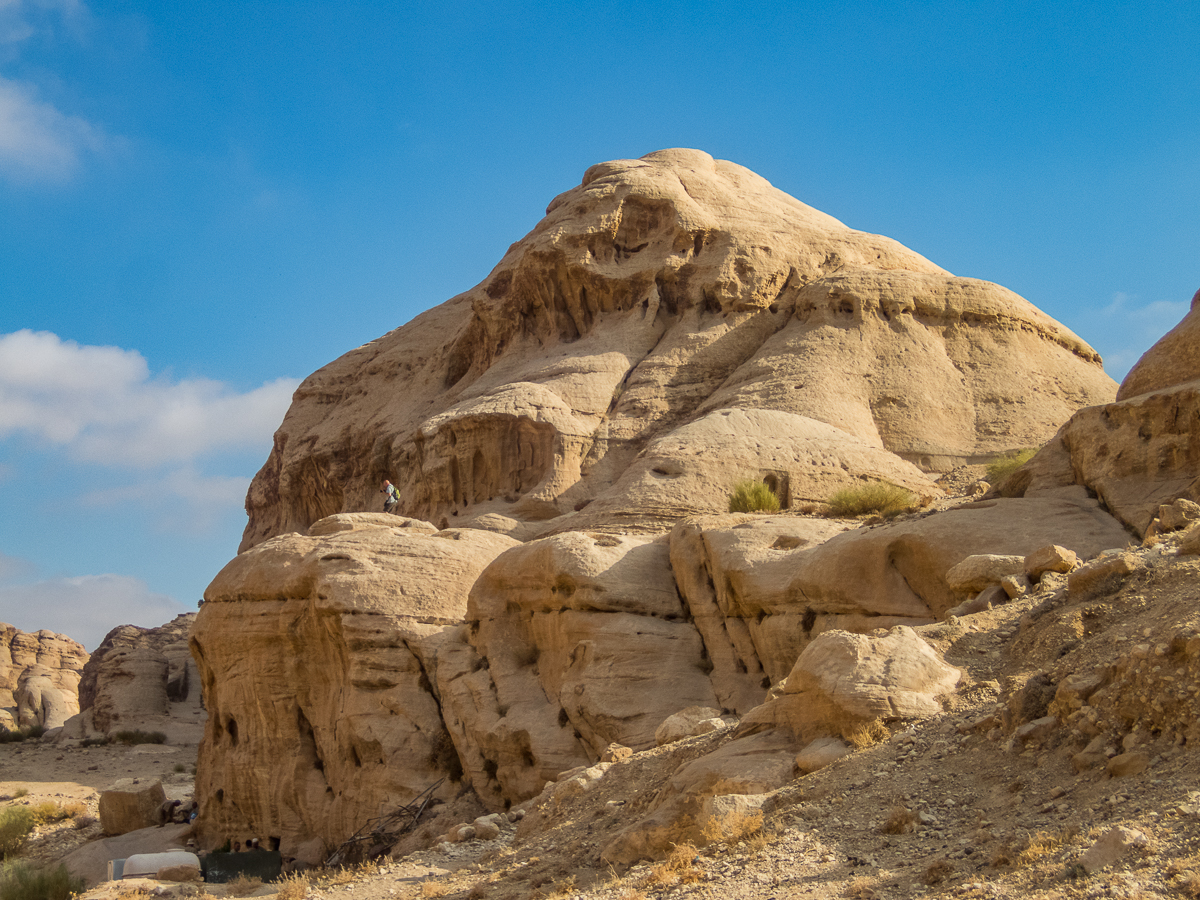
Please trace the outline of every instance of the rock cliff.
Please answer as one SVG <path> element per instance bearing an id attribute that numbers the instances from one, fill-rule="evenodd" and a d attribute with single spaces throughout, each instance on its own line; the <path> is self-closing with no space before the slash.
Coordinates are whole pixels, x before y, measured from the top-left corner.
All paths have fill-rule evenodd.
<path id="1" fill-rule="evenodd" d="M 388 477 L 400 488 L 400 513 L 450 527 L 487 519 L 487 526 L 523 536 L 569 530 L 663 531 L 686 515 L 723 512 L 730 485 L 741 478 L 769 479 L 787 507 L 818 500 L 865 477 L 883 478 L 935 496 L 930 474 L 1010 448 L 1041 445 L 1079 407 L 1113 400 L 1115 389 L 1093 349 L 1023 299 L 995 284 L 953 276 L 889 238 L 858 232 L 788 196 L 746 169 L 695 150 L 668 150 L 590 167 L 579 186 L 555 198 L 538 227 L 512 247 L 484 282 L 321 369 L 303 382 L 246 499 L 249 518 L 242 549 L 336 513 L 382 509 L 378 483 Z"/>
<path id="2" fill-rule="evenodd" d="M 10 625 L 0 622 L 0 727 L 11 729 L 36 725 L 49 729 L 58 727 L 79 710 L 79 689 L 81 673 L 89 657 L 84 647 L 68 637 L 45 630 L 29 633 L 23 632 Z"/>

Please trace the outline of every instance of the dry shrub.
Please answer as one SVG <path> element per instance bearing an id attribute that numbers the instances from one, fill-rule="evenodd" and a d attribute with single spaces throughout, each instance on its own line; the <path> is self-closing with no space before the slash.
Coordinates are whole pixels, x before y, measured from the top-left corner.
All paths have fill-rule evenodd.
<path id="1" fill-rule="evenodd" d="M 277 883 L 279 888 L 276 900 L 303 900 L 307 895 L 310 885 L 310 879 L 307 873 L 301 872 L 294 872 L 280 879 Z"/>
<path id="2" fill-rule="evenodd" d="M 859 750 L 878 744 L 890 738 L 891 733 L 881 719 L 875 719 L 856 723 L 843 729 L 843 737 L 854 749 Z"/>
<path id="3" fill-rule="evenodd" d="M 931 886 L 939 884 L 943 882 L 954 875 L 955 871 L 954 867 L 945 859 L 936 859 L 927 866 L 923 873 L 922 878 L 925 884 Z"/>
<path id="4" fill-rule="evenodd" d="M 764 835 L 764 817 L 761 810 L 746 812 L 735 810 L 723 816 L 710 818 L 702 828 L 702 836 L 710 843 L 720 842 L 733 843 L 740 841 L 750 841 Z"/>
<path id="5" fill-rule="evenodd" d="M 703 880 L 703 872 L 694 866 L 698 853 L 697 847 L 689 843 L 674 845 L 669 855 L 658 865 L 652 868 L 642 881 L 640 887 L 671 887 L 676 885 L 696 883 Z"/>
<path id="6" fill-rule="evenodd" d="M 488 895 L 488 888 L 486 882 L 476 883 L 468 892 L 467 895 L 468 900 L 485 900 Z"/>
<path id="7" fill-rule="evenodd" d="M 36 826 L 60 821 L 69 817 L 68 811 L 54 801 L 43 801 L 29 807 Z"/>
<path id="8" fill-rule="evenodd" d="M 850 900 L 875 900 L 878 896 L 876 889 L 877 878 L 869 876 L 860 876 L 849 880 L 844 896 Z"/>
<path id="9" fill-rule="evenodd" d="M 915 830 L 918 820 L 918 815 L 912 810 L 901 804 L 893 807 L 880 827 L 880 833 L 894 835 L 898 835 L 911 833 Z"/>
<path id="10" fill-rule="evenodd" d="M 621 892 L 616 895 L 616 900 L 648 900 L 646 893 L 636 888 L 626 887 Z"/>
<path id="11" fill-rule="evenodd" d="M 34 826 L 34 818 L 32 813 L 27 807 L 18 805 L 7 807 L 0 811 L 0 858 L 8 857 L 15 854 L 21 849 Z"/>
<path id="12" fill-rule="evenodd" d="M 1055 836 L 1042 830 L 1032 834 L 1025 834 L 1014 839 L 1010 839 L 995 852 L 991 864 L 994 868 L 1010 865 L 1025 866 L 1034 863 L 1062 847 L 1074 834 L 1067 828 Z"/>
<path id="13" fill-rule="evenodd" d="M 421 897 L 426 898 L 433 898 L 445 896 L 449 891 L 449 887 L 438 882 L 426 880 L 422 883 L 421 892 Z"/>
<path id="14" fill-rule="evenodd" d="M 74 828 L 78 830 L 84 830 L 99 821 L 94 817 L 89 815 L 75 815 L 73 822 Z"/>
<path id="15" fill-rule="evenodd" d="M 246 876 L 241 874 L 225 884 L 226 896 L 239 897 L 244 897 L 248 896 L 260 888 L 263 883 L 261 879 L 256 876 Z"/>
<path id="16" fill-rule="evenodd" d="M 1200 876 L 1195 871 L 1187 870 L 1179 874 L 1179 880 L 1176 886 L 1183 895 L 1194 900 L 1200 897 Z"/>

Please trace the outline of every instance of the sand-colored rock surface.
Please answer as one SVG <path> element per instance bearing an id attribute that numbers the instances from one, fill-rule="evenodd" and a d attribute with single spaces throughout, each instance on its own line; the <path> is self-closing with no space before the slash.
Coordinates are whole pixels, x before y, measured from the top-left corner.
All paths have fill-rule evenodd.
<path id="1" fill-rule="evenodd" d="M 515 540 L 478 530 L 433 532 L 426 526 L 396 517 L 350 516 L 315 524 L 312 535 L 284 534 L 232 559 L 209 586 L 192 635 L 192 648 L 204 686 L 209 717 L 200 756 L 196 795 L 202 809 L 197 829 L 207 847 L 235 834 L 280 836 L 285 853 L 300 856 L 299 845 L 316 841 L 330 849 L 370 818 L 412 799 L 441 778 L 449 776 L 439 795 L 451 797 L 459 790 L 457 757 L 442 722 L 434 689 L 433 657 L 446 629 L 464 620 L 468 589 L 486 565 Z"/>
<path id="2" fill-rule="evenodd" d="M 447 723 L 476 792 L 493 808 L 529 799 L 561 771 L 596 762 L 610 742 L 639 749 L 655 746 L 655 731 L 668 716 L 690 706 L 716 706 L 703 641 L 689 620 L 672 578 L 667 543 L 635 537 L 572 532 L 535 541 L 504 552 L 484 571 L 470 593 L 469 622 L 439 659 L 438 682 Z"/>
<path id="3" fill-rule="evenodd" d="M 27 633 L 5 623 L 0 623 L 0 727 L 12 729 L 22 726 L 38 725 L 48 729 L 61 726 L 79 710 L 79 689 L 81 673 L 89 657 L 84 647 L 68 637 L 45 630 Z"/>
<path id="4" fill-rule="evenodd" d="M 1200 290 L 1193 296 L 1188 312 L 1178 325 L 1160 339 L 1143 355 L 1126 376 L 1119 389 L 1116 400 L 1123 401 L 1142 394 L 1167 388 L 1200 378 Z"/>
<path id="5" fill-rule="evenodd" d="M 555 198 L 534 230 L 514 244 L 483 283 L 315 372 L 298 389 L 269 459 L 250 487 L 244 548 L 338 512 L 381 510 L 380 479 L 388 477 L 401 489 L 400 512 L 444 527 L 494 516 L 550 533 L 568 530 L 663 530 L 687 514 L 724 512 L 728 491 L 737 478 L 771 479 L 787 503 L 818 498 L 865 477 L 885 478 L 936 494 L 926 475 L 1009 447 L 1041 444 L 1080 406 L 1110 401 L 1116 392 L 1092 349 L 1020 297 L 993 284 L 955 277 L 887 237 L 858 232 L 788 196 L 749 170 L 693 150 L 664 150 L 636 160 L 618 160 L 590 167 L 579 186 Z"/>

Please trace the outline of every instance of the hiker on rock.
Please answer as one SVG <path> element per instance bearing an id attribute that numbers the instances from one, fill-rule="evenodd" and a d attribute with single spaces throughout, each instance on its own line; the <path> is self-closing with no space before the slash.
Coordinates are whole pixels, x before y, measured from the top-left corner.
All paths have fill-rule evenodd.
<path id="1" fill-rule="evenodd" d="M 385 494 L 384 509 L 385 513 L 393 513 L 399 502 L 398 492 L 388 479 L 382 481 L 382 487 L 380 492 Z"/>

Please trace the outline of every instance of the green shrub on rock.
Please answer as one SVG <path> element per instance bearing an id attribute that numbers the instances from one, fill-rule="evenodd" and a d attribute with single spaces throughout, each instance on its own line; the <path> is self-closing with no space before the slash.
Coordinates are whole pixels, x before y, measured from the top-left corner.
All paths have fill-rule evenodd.
<path id="1" fill-rule="evenodd" d="M 854 517 L 871 514 L 876 514 L 889 518 L 911 509 L 917 505 L 917 499 L 913 493 L 902 487 L 888 482 L 878 481 L 836 491 L 827 501 L 831 515 L 838 517 Z"/>
<path id="2" fill-rule="evenodd" d="M 23 861 L 7 861 L 0 868 L 0 900 L 65 900 L 83 892 L 86 888 L 85 879 L 71 875 L 62 862 L 53 868 L 35 869 Z"/>
<path id="3" fill-rule="evenodd" d="M 730 513 L 747 512 L 777 512 L 780 508 L 780 499 L 764 482 L 753 480 L 746 480 L 736 484 L 729 498 L 729 509 Z"/>
<path id="4" fill-rule="evenodd" d="M 0 811 L 0 858 L 11 856 L 20 850 L 34 826 L 34 815 L 28 807 L 21 805 L 11 805 Z"/>
<path id="5" fill-rule="evenodd" d="M 993 487 L 997 486 L 1022 465 L 1030 460 L 1037 453 L 1037 448 L 1024 448 L 999 454 L 987 464 L 986 472 L 987 480 Z"/>

